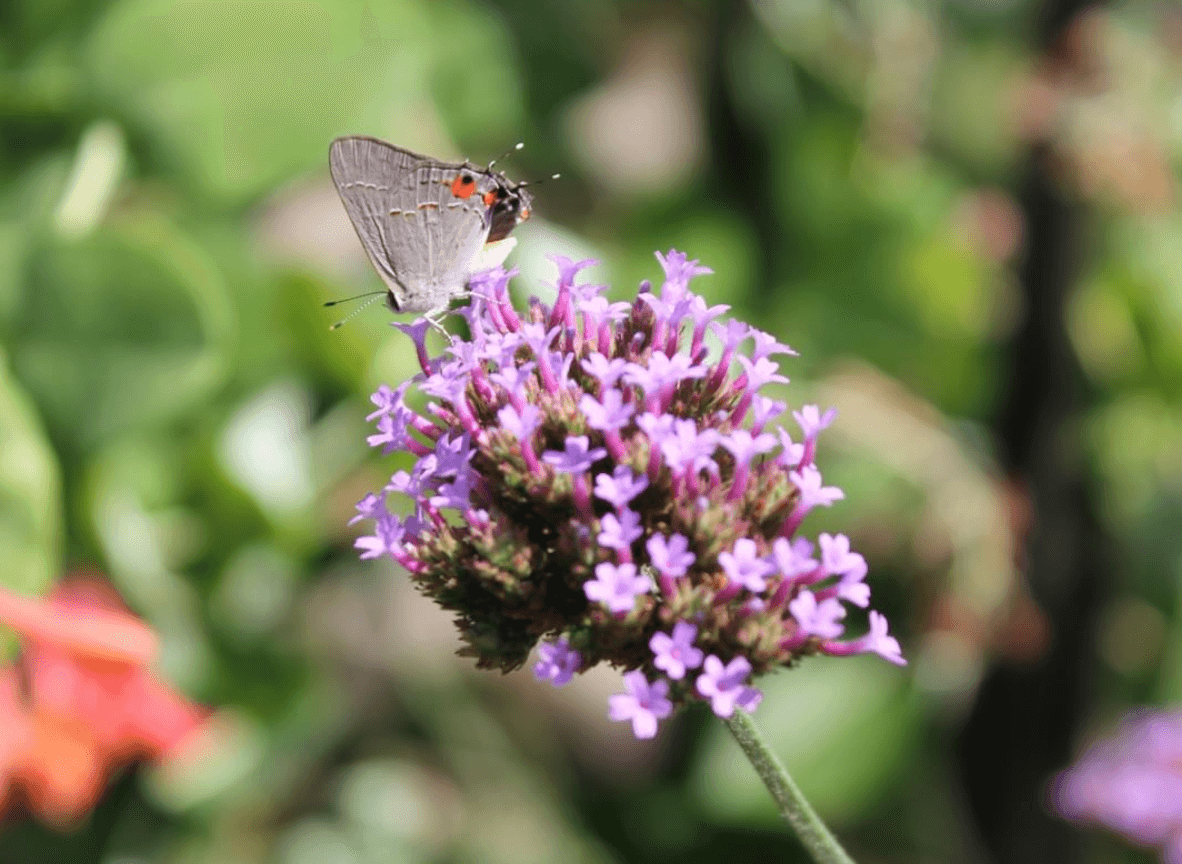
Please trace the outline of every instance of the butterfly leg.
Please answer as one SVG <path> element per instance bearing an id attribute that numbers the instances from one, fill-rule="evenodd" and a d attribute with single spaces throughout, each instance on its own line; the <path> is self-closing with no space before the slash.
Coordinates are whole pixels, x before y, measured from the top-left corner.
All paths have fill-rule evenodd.
<path id="1" fill-rule="evenodd" d="M 442 321 L 450 312 L 449 305 L 443 305 L 427 311 L 423 316 L 424 319 L 450 343 L 453 335 L 443 326 Z"/>

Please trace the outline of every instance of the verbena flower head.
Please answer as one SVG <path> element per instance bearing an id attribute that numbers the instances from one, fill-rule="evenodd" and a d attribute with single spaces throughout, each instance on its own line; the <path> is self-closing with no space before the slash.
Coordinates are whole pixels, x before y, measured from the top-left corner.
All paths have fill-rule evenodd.
<path id="1" fill-rule="evenodd" d="M 1159 848 L 1163 862 L 1182 864 L 1182 709 L 1169 711 L 1137 712 L 1126 717 L 1112 735 L 1096 744 L 1073 766 L 1058 777 L 1052 785 L 1052 802 L 1059 813 L 1067 818 L 1106 826 L 1137 845 Z"/>
<path id="2" fill-rule="evenodd" d="M 591 263 L 559 260 L 558 293 L 552 307 L 533 298 L 524 316 L 508 302 L 509 273 L 499 269 L 473 277 L 467 339 L 453 338 L 441 357 L 428 357 L 419 327 L 400 327 L 414 339 L 423 371 L 412 382 L 431 399 L 421 413 L 407 405 L 407 385 L 375 392 L 371 446 L 411 453 L 417 465 L 358 503 L 358 519 L 373 520 L 375 530 L 355 543 L 364 559 L 388 555 L 407 569 L 419 589 L 455 614 L 466 654 L 484 668 L 516 669 L 541 641 L 536 675 L 557 685 L 602 661 L 627 670 L 627 691 L 612 701 L 611 717 L 632 722 L 636 735 L 650 738 L 676 705 L 703 699 L 721 716 L 756 707 L 762 695 L 748 681 L 810 654 L 876 653 L 897 664 L 905 663 L 882 615 L 870 612 L 870 633 L 844 640 L 846 604 L 869 605 L 865 562 L 843 535 L 820 535 L 820 551 L 798 532 L 809 510 L 841 500 L 842 490 L 826 485 L 814 461 L 817 437 L 834 415 L 809 404 L 794 413 L 804 444 L 764 428 L 788 407 L 757 392 L 766 384 L 788 382 L 773 356 L 795 354 L 770 335 L 722 317 L 728 307 L 709 307 L 688 289 L 692 278 L 711 271 L 675 251 L 658 257 L 666 276 L 658 296 L 644 284 L 634 302 L 608 304 L 599 286 L 575 284 L 579 270 Z M 412 501 L 401 517 L 386 506 L 395 493 Z M 713 354 L 704 343 L 709 329 L 722 347 Z"/>

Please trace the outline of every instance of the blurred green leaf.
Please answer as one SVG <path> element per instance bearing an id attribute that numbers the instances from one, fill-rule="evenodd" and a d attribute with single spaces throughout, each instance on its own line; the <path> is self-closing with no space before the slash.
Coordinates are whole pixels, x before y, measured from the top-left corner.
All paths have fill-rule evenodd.
<path id="1" fill-rule="evenodd" d="M 148 132 L 166 160 L 205 195 L 235 203 L 256 194 L 295 173 L 324 169 L 328 142 L 339 134 L 362 132 L 398 138 L 416 146 L 433 136 L 422 128 L 433 90 L 461 134 L 505 132 L 520 126 L 520 104 L 507 44 L 495 19 L 464 3 L 372 3 L 356 0 L 327 4 L 290 0 L 251 2 L 124 0 L 113 7 L 91 37 L 85 56 L 98 86 Z"/>
<path id="2" fill-rule="evenodd" d="M 342 2 L 329 5 L 295 0 L 252 2 L 125 0 L 114 5 L 90 38 L 85 57 L 99 87 L 147 130 L 166 158 L 200 191 L 217 199 L 237 201 L 257 193 L 292 174 L 326 164 L 327 142 L 346 131 L 384 132 L 387 105 L 395 93 L 405 98 L 425 90 L 421 69 L 426 64 L 429 39 L 417 3 Z"/>
<path id="3" fill-rule="evenodd" d="M 20 337 L 14 344 L 14 365 L 59 432 L 72 440 L 87 442 L 136 425 L 161 422 L 193 407 L 209 396 L 225 374 L 235 327 L 228 297 L 217 269 L 196 244 L 159 219 L 129 220 L 78 242 L 47 241 L 31 263 L 31 286 L 21 318 Z"/>
<path id="4" fill-rule="evenodd" d="M 22 225 L 6 222 L 0 222 L 0 322 L 8 322 L 19 303 L 22 273 L 27 242 L 27 233 Z"/>
<path id="5" fill-rule="evenodd" d="M 939 336 L 977 341 L 985 338 L 990 324 L 989 278 L 992 274 L 985 262 L 960 239 L 947 233 L 927 235 L 900 254 L 900 264 L 904 277 L 900 281 L 901 288 L 915 308 L 916 318 Z"/>
<path id="6" fill-rule="evenodd" d="M 759 683 L 766 696 L 752 719 L 811 803 L 825 819 L 837 823 L 853 821 L 878 802 L 905 769 L 920 741 L 924 720 L 922 703 L 899 670 L 874 657 L 832 659 L 810 658 L 800 666 Z M 716 818 L 728 822 L 778 825 L 781 819 L 765 788 L 723 724 L 714 724 L 691 782 L 704 807 Z"/>
<path id="7" fill-rule="evenodd" d="M 57 459 L 45 435 L 33 404 L 10 373 L 6 354 L 0 348 L 0 583 L 21 593 L 34 594 L 42 592 L 58 574 L 62 539 L 61 484 Z"/>
<path id="8" fill-rule="evenodd" d="M 444 114 L 450 122 L 452 131 L 460 140 L 489 142 L 493 147 L 509 147 L 522 134 L 525 118 L 523 96 L 508 34 L 502 20 L 490 10 L 469 3 L 431 2 L 424 7 L 430 11 L 434 51 L 431 90 Z M 472 46 L 479 46 L 478 60 L 473 58 Z"/>
<path id="9" fill-rule="evenodd" d="M 934 78 L 932 121 L 934 134 L 978 170 L 998 171 L 1007 169 L 1017 158 L 1019 144 L 1013 94 L 997 82 L 1017 80 L 1026 60 L 1013 44 L 998 42 L 974 43 L 955 41 L 946 45 L 938 73 Z"/>

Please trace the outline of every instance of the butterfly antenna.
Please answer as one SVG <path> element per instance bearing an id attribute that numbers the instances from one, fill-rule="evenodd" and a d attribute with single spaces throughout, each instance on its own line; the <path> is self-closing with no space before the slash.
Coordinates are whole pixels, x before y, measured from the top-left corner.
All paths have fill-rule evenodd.
<path id="1" fill-rule="evenodd" d="M 487 170 L 491 171 L 494 165 L 514 152 L 522 150 L 524 146 L 524 142 L 519 142 L 504 153 L 488 163 Z"/>
<path id="2" fill-rule="evenodd" d="M 349 302 L 376 295 L 380 295 L 385 293 L 384 289 L 383 291 L 369 292 L 350 297 L 324 302 L 324 307 L 331 307 L 343 303 Z"/>
<path id="3" fill-rule="evenodd" d="M 386 292 L 374 292 L 369 299 L 364 302 L 360 305 L 351 313 L 343 319 L 331 325 L 329 329 L 334 330 L 338 329 L 375 301 L 380 296 Z M 336 302 L 345 302 L 343 301 L 333 301 Z M 359 295 L 363 297 L 368 295 Z M 357 298 L 348 298 L 351 299 L 359 299 Z"/>
<path id="4" fill-rule="evenodd" d="M 556 180 L 561 177 L 561 173 L 554 173 L 548 177 L 542 178 L 538 180 L 524 181 L 517 183 L 515 188 L 520 188 L 528 186 L 537 186 L 550 180 Z"/>

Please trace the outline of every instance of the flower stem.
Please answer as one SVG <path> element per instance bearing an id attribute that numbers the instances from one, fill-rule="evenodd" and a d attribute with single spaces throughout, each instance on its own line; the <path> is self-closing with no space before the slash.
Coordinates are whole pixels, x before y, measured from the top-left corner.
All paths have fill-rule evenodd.
<path id="1" fill-rule="evenodd" d="M 729 719 L 724 721 L 776 802 L 781 813 L 793 828 L 806 849 L 817 864 L 854 864 L 853 860 L 839 843 L 807 801 L 774 752 L 769 748 L 745 711 L 737 708 Z"/>

